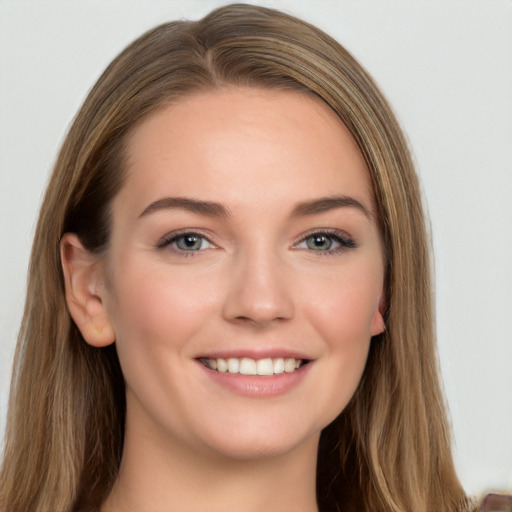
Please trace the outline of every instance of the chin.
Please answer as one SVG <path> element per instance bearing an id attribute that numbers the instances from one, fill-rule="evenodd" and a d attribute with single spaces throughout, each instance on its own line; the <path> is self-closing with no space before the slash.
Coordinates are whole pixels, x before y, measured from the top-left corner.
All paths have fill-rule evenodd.
<path id="1" fill-rule="evenodd" d="M 300 440 L 284 439 L 277 439 L 270 435 L 253 436 L 249 438 L 245 437 L 237 439 L 230 438 L 222 440 L 218 439 L 215 443 L 211 443 L 210 446 L 217 454 L 224 458 L 237 461 L 260 461 L 268 459 L 277 458 L 289 454 L 294 451 L 298 452 L 311 447 L 316 450 L 320 434 L 319 433 Z"/>
<path id="2" fill-rule="evenodd" d="M 251 421 L 233 421 L 229 426 L 224 423 L 215 425 L 207 432 L 202 433 L 203 441 L 210 450 L 224 457 L 238 461 L 261 460 L 267 458 L 273 458 L 288 454 L 295 451 L 317 449 L 322 426 L 311 426 L 297 418 L 292 421 L 276 421 L 277 418 L 262 419 L 253 417 Z M 291 418 L 283 418 L 287 420 Z"/>

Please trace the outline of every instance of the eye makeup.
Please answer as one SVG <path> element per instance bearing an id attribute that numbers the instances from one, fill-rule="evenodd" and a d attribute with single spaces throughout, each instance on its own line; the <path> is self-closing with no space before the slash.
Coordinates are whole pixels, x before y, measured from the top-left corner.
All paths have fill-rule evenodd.
<path id="1" fill-rule="evenodd" d="M 341 253 L 347 250 L 357 248 L 357 244 L 346 232 L 331 228 L 318 228 L 302 234 L 291 246 L 294 250 L 305 250 L 324 255 L 333 255 Z M 170 232 L 156 242 L 155 246 L 159 249 L 170 247 L 173 251 L 188 256 L 198 252 L 216 247 L 206 235 L 197 230 L 187 229 Z"/>
<path id="2" fill-rule="evenodd" d="M 344 252 L 345 250 L 357 248 L 357 244 L 346 232 L 331 228 L 318 228 L 301 235 L 298 241 L 293 244 L 293 249 L 304 250 L 309 250 L 324 255 L 335 255 Z"/>

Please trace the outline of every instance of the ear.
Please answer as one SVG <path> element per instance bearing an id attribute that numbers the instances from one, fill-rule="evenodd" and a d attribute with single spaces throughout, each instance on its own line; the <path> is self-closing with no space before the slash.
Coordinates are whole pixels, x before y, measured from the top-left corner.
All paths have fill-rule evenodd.
<path id="1" fill-rule="evenodd" d="M 115 342 L 115 332 L 105 305 L 106 293 L 104 270 L 104 266 L 99 259 L 84 248 L 78 236 L 72 233 L 65 233 L 62 238 L 60 245 L 60 252 L 65 284 L 65 294 L 68 310 L 86 342 L 94 347 L 105 347 Z"/>
<path id="2" fill-rule="evenodd" d="M 372 318 L 370 328 L 370 332 L 371 336 L 375 336 L 385 331 L 386 327 L 384 318 L 387 307 L 387 301 L 385 292 L 382 292 L 379 302 L 378 306 L 375 311 Z"/>

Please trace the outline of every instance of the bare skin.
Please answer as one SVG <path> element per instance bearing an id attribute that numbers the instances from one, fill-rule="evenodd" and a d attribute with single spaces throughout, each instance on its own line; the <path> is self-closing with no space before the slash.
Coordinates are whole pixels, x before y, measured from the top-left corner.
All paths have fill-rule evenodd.
<path id="1" fill-rule="evenodd" d="M 225 511 L 316 512 L 315 483 L 319 434 L 347 405 L 361 378 L 372 337 L 385 329 L 382 315 L 384 267 L 368 172 L 356 144 L 338 118 L 321 101 L 299 93 L 245 88 L 232 88 L 196 94 L 153 113 L 133 133 L 128 142 L 128 178 L 113 202 L 113 226 L 108 255 L 96 261 L 72 234 L 65 235 L 62 248 L 68 306 L 87 343 L 100 347 L 115 342 L 126 382 L 127 412 L 124 452 L 118 479 L 101 512 Z M 253 375 L 247 368 L 269 369 L 271 374 Z M 279 369 L 286 360 L 290 369 Z"/>

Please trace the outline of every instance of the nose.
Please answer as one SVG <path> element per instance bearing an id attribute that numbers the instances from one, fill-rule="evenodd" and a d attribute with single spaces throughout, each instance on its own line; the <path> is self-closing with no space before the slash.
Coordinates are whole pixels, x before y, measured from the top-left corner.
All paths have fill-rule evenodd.
<path id="1" fill-rule="evenodd" d="M 294 305 L 292 290 L 293 285 L 292 278 L 286 270 L 285 265 L 276 255 L 261 250 L 254 254 L 240 254 L 233 262 L 233 266 L 230 270 L 230 284 L 224 305 L 223 312 L 225 318 L 230 321 L 244 322 L 256 326 L 265 326 L 277 322 L 291 319 L 294 315 Z"/>

